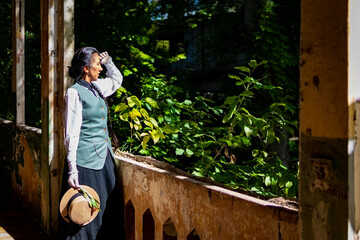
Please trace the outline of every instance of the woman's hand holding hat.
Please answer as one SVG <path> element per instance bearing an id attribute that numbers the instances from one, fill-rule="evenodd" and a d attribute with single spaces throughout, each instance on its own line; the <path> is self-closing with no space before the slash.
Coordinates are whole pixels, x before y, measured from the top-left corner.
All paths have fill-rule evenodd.
<path id="1" fill-rule="evenodd" d="M 69 173 L 68 182 L 71 187 L 76 189 L 79 188 L 80 184 L 79 186 L 78 177 L 78 173 L 71 173 L 70 175 Z"/>
<path id="2" fill-rule="evenodd" d="M 69 173 L 68 182 L 68 183 L 71 187 L 76 189 L 80 187 L 78 179 L 78 171 L 76 166 L 76 162 L 70 161 L 72 162 L 68 162 L 69 170 L 68 175 Z"/>
<path id="3" fill-rule="evenodd" d="M 112 58 L 110 57 L 106 51 L 101 53 L 100 52 L 99 56 L 101 60 L 100 62 L 101 64 L 105 64 L 109 62 Z"/>

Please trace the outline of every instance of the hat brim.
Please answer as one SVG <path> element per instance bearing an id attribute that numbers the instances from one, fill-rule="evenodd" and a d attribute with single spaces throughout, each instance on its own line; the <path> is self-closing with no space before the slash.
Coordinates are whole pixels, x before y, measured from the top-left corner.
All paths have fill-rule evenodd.
<path id="1" fill-rule="evenodd" d="M 59 209 L 62 217 L 66 222 L 70 223 L 70 219 L 68 216 L 68 208 L 67 206 L 70 199 L 73 195 L 78 193 L 80 191 L 76 190 L 78 189 L 70 188 L 63 196 L 60 202 Z M 100 203 L 100 199 L 98 195 L 94 189 L 88 186 L 84 185 L 80 185 L 80 187 L 86 191 L 94 198 Z M 80 226 L 84 226 L 88 224 L 95 219 L 98 214 L 99 211 L 95 211 L 92 215 L 89 221 L 86 223 L 79 225 Z"/>

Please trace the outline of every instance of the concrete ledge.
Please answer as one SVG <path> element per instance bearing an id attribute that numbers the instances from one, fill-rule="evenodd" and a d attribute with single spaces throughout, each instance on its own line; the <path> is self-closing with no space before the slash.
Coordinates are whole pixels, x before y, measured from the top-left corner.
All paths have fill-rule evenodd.
<path id="1" fill-rule="evenodd" d="M 24 207 L 34 216 L 40 221 L 42 209 L 42 205 L 47 203 L 43 202 L 42 196 L 44 191 L 43 187 L 44 181 L 48 181 L 49 177 L 47 176 L 42 176 L 40 171 L 41 167 L 40 151 L 41 147 L 41 130 L 37 128 L 31 127 L 24 125 L 17 125 L 10 121 L 0 118 L 0 135 L 2 136 L 0 140 L 0 166 L 4 176 L 1 177 L 11 184 L 11 190 Z"/>
<path id="2" fill-rule="evenodd" d="M 180 239 L 276 239 L 299 239 L 298 232 L 298 211 L 250 196 L 195 179 L 188 174 L 184 174 L 179 170 L 175 170 L 167 164 L 145 157 L 122 153 L 117 159 L 117 163 L 122 188 L 118 190 L 123 192 L 125 203 L 125 219 L 128 238 L 133 235 L 133 239 L 143 239 L 144 236 L 153 235 L 154 239 L 163 239 L 163 236 L 171 236 Z"/>

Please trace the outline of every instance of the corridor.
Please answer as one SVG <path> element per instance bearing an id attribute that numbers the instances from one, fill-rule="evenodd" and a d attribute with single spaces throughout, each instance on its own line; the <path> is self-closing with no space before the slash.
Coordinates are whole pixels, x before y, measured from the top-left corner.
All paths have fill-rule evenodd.
<path id="1" fill-rule="evenodd" d="M 42 232 L 39 223 L 26 212 L 17 201 L 12 194 L 11 189 L 11 183 L 3 177 L 0 177 L 0 240 L 43 240 L 48 239 Z M 5 176 L 2 171 L 0 168 L 0 175 Z"/>

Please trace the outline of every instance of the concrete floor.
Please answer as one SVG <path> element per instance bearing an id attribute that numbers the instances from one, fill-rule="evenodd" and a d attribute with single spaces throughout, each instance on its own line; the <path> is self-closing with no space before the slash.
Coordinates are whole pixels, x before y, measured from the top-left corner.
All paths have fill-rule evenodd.
<path id="1" fill-rule="evenodd" d="M 24 210 L 16 201 L 10 193 L 1 191 L 0 200 L 0 240 L 9 240 L 13 239 L 18 240 L 43 240 L 48 239 L 42 232 L 42 231 L 37 221 L 28 214 Z"/>
<path id="2" fill-rule="evenodd" d="M 13 196 L 11 187 L 11 183 L 9 178 L 10 174 L 0 165 L 0 240 L 44 240 L 48 239 L 42 231 L 38 222 L 26 212 Z"/>

